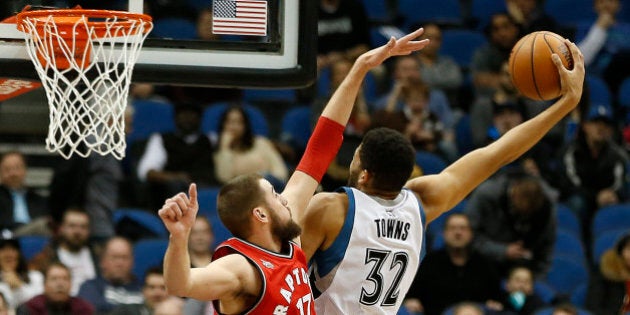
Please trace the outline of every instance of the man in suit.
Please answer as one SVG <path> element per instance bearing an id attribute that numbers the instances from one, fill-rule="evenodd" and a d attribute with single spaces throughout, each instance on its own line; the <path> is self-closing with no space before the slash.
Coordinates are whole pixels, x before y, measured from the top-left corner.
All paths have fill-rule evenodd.
<path id="1" fill-rule="evenodd" d="M 37 234 L 49 235 L 47 224 L 48 220 L 47 215 L 48 212 L 45 198 L 26 186 L 25 182 L 27 166 L 26 159 L 22 153 L 15 151 L 11 151 L 4 154 L 0 157 L 0 230 L 4 231 L 8 231 L 17 235 L 32 235 Z"/>

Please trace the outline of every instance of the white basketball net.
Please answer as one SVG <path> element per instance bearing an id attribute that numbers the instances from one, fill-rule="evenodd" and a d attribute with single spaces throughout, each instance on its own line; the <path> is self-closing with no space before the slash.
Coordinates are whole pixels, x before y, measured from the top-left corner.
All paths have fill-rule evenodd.
<path id="1" fill-rule="evenodd" d="M 72 27 L 73 35 L 69 34 L 70 26 L 60 27 L 54 16 L 25 18 L 23 26 L 28 54 L 33 62 L 47 94 L 50 110 L 50 119 L 46 147 L 51 152 L 57 152 L 68 160 L 74 153 L 86 158 L 93 151 L 103 155 L 111 154 L 118 159 L 125 157 L 125 112 L 133 68 L 138 56 L 144 40 L 152 27 L 151 23 L 140 19 L 136 21 L 125 19 L 125 26 L 116 16 L 100 19 L 98 32 L 89 22 L 86 16 L 79 17 Z M 74 38 L 85 35 L 87 39 L 86 45 Z"/>

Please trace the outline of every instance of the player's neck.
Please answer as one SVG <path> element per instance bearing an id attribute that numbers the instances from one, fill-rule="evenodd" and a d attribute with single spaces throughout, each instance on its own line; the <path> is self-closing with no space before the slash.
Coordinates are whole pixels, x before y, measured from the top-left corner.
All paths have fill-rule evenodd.
<path id="1" fill-rule="evenodd" d="M 278 253 L 281 253 L 283 244 L 280 240 L 274 237 L 271 232 L 263 234 L 261 233 L 252 235 L 246 240 L 249 242 L 271 251 Z"/>
<path id="2" fill-rule="evenodd" d="M 374 196 L 382 199 L 391 200 L 395 199 L 400 193 L 399 191 L 397 192 L 385 191 L 369 188 L 371 187 L 361 187 L 361 191 L 371 196 Z"/>

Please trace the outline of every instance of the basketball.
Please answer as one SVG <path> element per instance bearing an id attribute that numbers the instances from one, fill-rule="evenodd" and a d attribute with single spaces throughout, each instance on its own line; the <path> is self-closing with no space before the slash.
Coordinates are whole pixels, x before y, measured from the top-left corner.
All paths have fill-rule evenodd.
<path id="1" fill-rule="evenodd" d="M 553 53 L 558 54 L 562 62 L 567 69 L 573 69 L 573 60 L 569 48 L 565 43 L 563 37 L 557 34 L 546 31 L 538 31 L 529 34 L 520 39 L 513 47 L 509 60 L 509 70 L 512 81 L 515 87 L 526 97 L 537 100 L 550 100 L 561 96 L 561 83 L 559 73 L 557 68 L 553 62 L 551 57 Z"/>

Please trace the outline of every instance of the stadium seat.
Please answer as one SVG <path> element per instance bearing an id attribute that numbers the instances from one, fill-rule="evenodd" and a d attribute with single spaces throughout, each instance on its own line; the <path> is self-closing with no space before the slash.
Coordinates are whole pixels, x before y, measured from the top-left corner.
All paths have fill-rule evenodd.
<path id="1" fill-rule="evenodd" d="M 132 272 L 138 279 L 143 279 L 145 271 L 156 266 L 162 266 L 164 254 L 165 254 L 168 244 L 168 239 L 144 239 L 136 242 L 133 249 L 134 261 Z"/>
<path id="2" fill-rule="evenodd" d="M 281 127 L 281 139 L 286 142 L 301 148 L 305 148 L 311 134 L 311 120 L 312 112 L 310 106 L 301 106 L 288 109 L 282 118 Z"/>
<path id="3" fill-rule="evenodd" d="M 576 306 L 580 307 L 584 307 L 586 299 L 586 297 L 588 289 L 588 285 L 587 283 L 583 283 L 579 285 L 578 285 L 571 294 L 570 299 L 571 303 Z"/>
<path id="4" fill-rule="evenodd" d="M 444 30 L 442 33 L 442 45 L 440 49 L 440 54 L 446 55 L 452 57 L 457 64 L 463 69 L 465 70 L 469 69 L 475 50 L 479 47 L 485 45 L 487 41 L 485 37 L 481 32 L 470 30 L 452 29 L 454 30 Z"/>
<path id="5" fill-rule="evenodd" d="M 560 256 L 570 258 L 583 263 L 586 264 L 586 256 L 584 246 L 580 238 L 572 233 L 560 230 L 558 230 L 556 234 L 556 238 L 554 248 L 554 257 Z"/>
<path id="6" fill-rule="evenodd" d="M 605 81 L 601 78 L 596 76 L 587 76 L 586 78 L 589 88 L 590 98 L 592 105 L 601 105 L 612 106 L 612 98 L 610 90 L 608 86 Z"/>
<path id="7" fill-rule="evenodd" d="M 455 134 L 456 142 L 460 155 L 463 155 L 471 151 L 475 148 L 473 141 L 471 128 L 470 115 L 464 113 L 460 118 L 455 125 Z"/>
<path id="8" fill-rule="evenodd" d="M 434 22 L 439 24 L 448 25 L 459 26 L 463 24 L 459 0 L 422 1 L 414 0 L 398 0 L 398 10 L 404 21 L 404 27 L 407 31 L 411 31 L 411 28 L 427 22 Z"/>
<path id="9" fill-rule="evenodd" d="M 573 290 L 583 283 L 588 283 L 588 269 L 584 263 L 568 257 L 557 256 L 553 258 L 551 267 L 546 276 L 546 282 L 554 288 L 559 294 L 563 294 L 569 296 Z"/>
<path id="10" fill-rule="evenodd" d="M 630 227 L 625 229 L 619 229 L 608 231 L 602 233 L 597 235 L 593 240 L 592 245 L 592 261 L 593 265 L 599 265 L 602 255 L 608 250 L 614 247 L 620 238 L 626 234 L 630 233 Z"/>
<path id="11" fill-rule="evenodd" d="M 624 229 L 630 229 L 630 204 L 626 203 L 624 204 L 612 205 L 600 208 L 593 214 L 592 229 L 593 239 L 602 234 L 609 231 Z"/>
<path id="12" fill-rule="evenodd" d="M 545 303 L 550 304 L 553 302 L 557 295 L 557 293 L 553 287 L 552 287 L 547 283 L 543 281 L 538 280 L 534 282 L 534 291 Z"/>
<path id="13" fill-rule="evenodd" d="M 424 151 L 416 151 L 416 163 L 420 166 L 422 170 L 425 175 L 433 174 L 437 174 L 446 168 L 447 164 L 441 157 L 433 153 L 428 152 Z"/>
<path id="14" fill-rule="evenodd" d="M 198 188 L 198 195 L 197 195 L 199 207 L 199 213 L 204 215 L 211 216 L 217 216 L 216 210 L 217 208 L 217 198 L 220 188 L 212 188 L 206 187 L 208 188 Z"/>
<path id="15" fill-rule="evenodd" d="M 222 115 L 228 107 L 228 103 L 214 103 L 206 108 L 203 113 L 201 130 L 205 133 L 217 134 L 218 132 L 220 120 Z M 250 122 L 252 125 L 253 134 L 267 137 L 269 134 L 269 129 L 267 121 L 261 110 L 249 104 L 244 104 L 245 111 L 248 115 Z"/>
<path id="16" fill-rule="evenodd" d="M 275 103 L 273 102 L 287 103 L 291 104 L 296 102 L 297 98 L 296 89 L 243 89 L 244 95 L 244 101 L 252 103 Z"/>
<path id="17" fill-rule="evenodd" d="M 139 140 L 146 139 L 153 133 L 157 133 L 170 132 L 175 130 L 174 111 L 174 107 L 172 104 L 162 102 L 146 100 L 134 100 L 132 104 L 134 111 L 132 131 L 127 136 L 127 142 L 130 143 Z"/>
<path id="18" fill-rule="evenodd" d="M 22 236 L 17 239 L 20 245 L 20 250 L 25 259 L 28 261 L 44 249 L 44 248 L 49 242 L 49 237 L 43 236 Z"/>
<path id="19" fill-rule="evenodd" d="M 556 217 L 557 227 L 559 231 L 570 232 L 576 237 L 581 238 L 582 232 L 580 223 L 578 218 L 574 212 L 566 205 L 559 202 L 556 207 Z"/>
<path id="20" fill-rule="evenodd" d="M 582 21 L 595 21 L 596 17 L 593 7 L 593 0 L 546 0 L 544 4 L 544 11 L 555 19 L 555 20 L 564 25 L 573 26 Z"/>
<path id="21" fill-rule="evenodd" d="M 135 222 L 155 235 L 155 237 L 162 238 L 168 238 L 168 233 L 163 223 L 156 213 L 152 213 L 146 210 L 135 208 L 119 208 L 114 211 L 113 216 L 113 222 L 116 226 L 123 218 L 127 218 Z"/>
<path id="22" fill-rule="evenodd" d="M 621 84 L 619 88 L 618 95 L 618 101 L 620 105 L 624 107 L 628 110 L 630 110 L 630 77 L 629 77 L 625 79 L 624 79 Z"/>
<path id="23" fill-rule="evenodd" d="M 196 26 L 194 22 L 184 18 L 164 18 L 160 19 L 156 19 L 154 22 L 154 27 L 149 37 L 158 38 L 183 39 L 193 39 L 197 38 L 197 30 Z"/>
<path id="24" fill-rule="evenodd" d="M 471 17 L 475 20 L 476 24 L 476 29 L 480 31 L 487 26 L 489 22 L 491 17 L 496 13 L 502 12 L 506 11 L 505 0 L 473 0 L 471 8 Z"/>
<path id="25" fill-rule="evenodd" d="M 370 22 L 375 24 L 380 23 L 387 23 L 391 21 L 391 17 L 389 11 L 387 0 L 361 0 L 362 3 L 365 9 L 365 12 L 369 21 Z"/>

